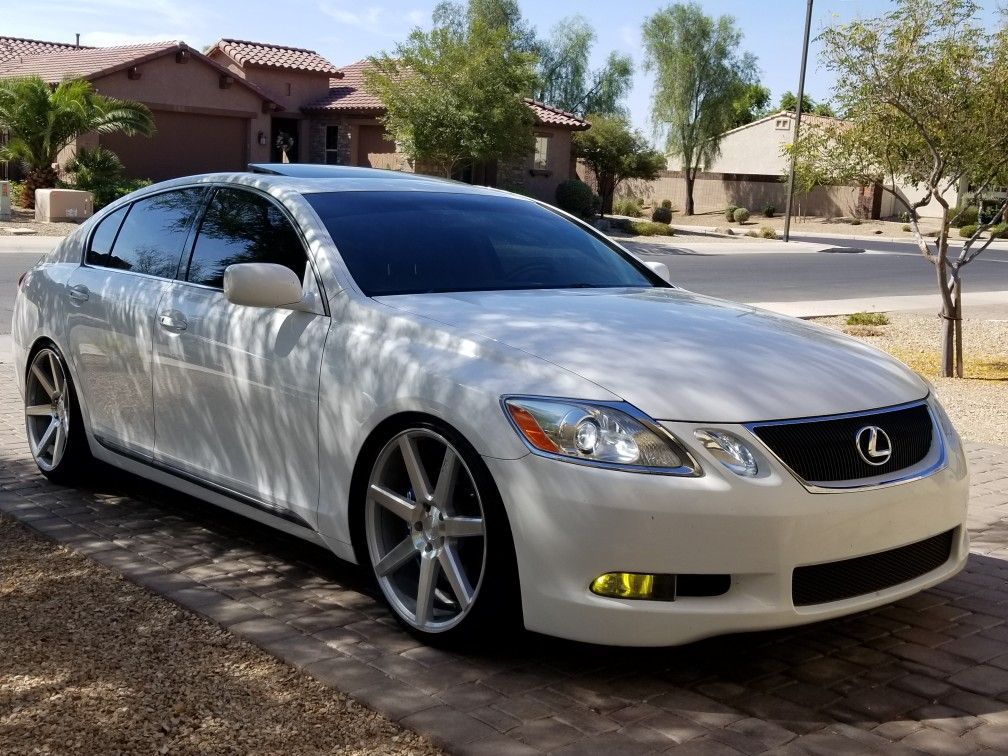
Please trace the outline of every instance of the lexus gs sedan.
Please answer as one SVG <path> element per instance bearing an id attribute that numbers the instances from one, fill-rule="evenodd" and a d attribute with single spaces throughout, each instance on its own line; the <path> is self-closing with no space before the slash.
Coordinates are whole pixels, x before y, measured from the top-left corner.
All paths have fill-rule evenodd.
<path id="1" fill-rule="evenodd" d="M 69 485 L 96 459 L 297 536 L 369 568 L 394 618 L 426 642 L 472 642 L 504 628 L 521 628 L 579 641 L 635 646 L 673 645 L 723 633 L 789 626 L 845 615 L 899 599 L 947 579 L 965 564 L 968 473 L 960 438 L 926 383 L 900 362 L 840 334 L 802 321 L 691 293 L 669 283 L 665 265 L 643 262 L 595 229 L 539 201 L 492 189 L 369 169 L 269 166 L 248 172 L 197 176 L 160 183 L 120 199 L 84 223 L 22 278 L 14 312 L 13 345 L 30 449 L 43 475 Z"/>

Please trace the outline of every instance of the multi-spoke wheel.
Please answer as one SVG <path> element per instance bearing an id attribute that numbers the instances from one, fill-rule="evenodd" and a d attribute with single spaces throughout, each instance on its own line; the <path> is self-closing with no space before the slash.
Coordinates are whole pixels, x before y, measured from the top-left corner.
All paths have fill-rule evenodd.
<path id="1" fill-rule="evenodd" d="M 78 471 L 80 463 L 87 452 L 80 415 L 71 381 L 61 356 L 54 348 L 44 347 L 35 353 L 26 376 L 25 407 L 26 430 L 32 454 L 40 470 L 50 478 L 62 481 Z"/>
<path id="2" fill-rule="evenodd" d="M 364 522 L 369 559 L 380 589 L 400 621 L 422 636 L 445 634 L 465 624 L 480 602 L 481 594 L 487 592 L 487 573 L 498 567 L 488 559 L 491 524 L 499 506 L 491 493 L 477 481 L 482 477 L 466 460 L 467 453 L 434 428 L 416 427 L 401 432 L 391 439 L 377 456 L 368 483 Z"/>

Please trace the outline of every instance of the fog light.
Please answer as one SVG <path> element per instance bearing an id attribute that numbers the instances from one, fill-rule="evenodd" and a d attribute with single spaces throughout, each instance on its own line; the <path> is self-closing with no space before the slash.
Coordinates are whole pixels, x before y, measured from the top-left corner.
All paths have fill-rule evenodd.
<path id="1" fill-rule="evenodd" d="M 592 592 L 603 596 L 630 599 L 650 599 L 653 593 L 655 576 L 650 574 L 616 572 L 618 573 L 605 573 L 594 580 L 591 586 Z"/>

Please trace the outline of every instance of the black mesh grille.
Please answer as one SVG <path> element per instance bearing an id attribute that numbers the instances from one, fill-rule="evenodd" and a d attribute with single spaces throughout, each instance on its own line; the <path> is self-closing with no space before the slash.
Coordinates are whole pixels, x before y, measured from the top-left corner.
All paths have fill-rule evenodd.
<path id="1" fill-rule="evenodd" d="M 803 480 L 811 482 L 829 482 L 853 480 L 896 472 L 919 462 L 927 455 L 932 443 L 932 420 L 925 404 L 908 408 L 842 418 L 757 426 L 752 431 L 786 464 Z M 859 430 L 870 425 L 883 429 L 891 440 L 892 455 L 885 464 L 877 466 L 870 465 L 862 459 L 857 450 L 855 439 Z"/>
<path id="2" fill-rule="evenodd" d="M 921 576 L 943 565 L 949 559 L 955 531 L 951 530 L 922 541 L 885 552 L 823 564 L 799 567 L 793 570 L 792 585 L 792 598 L 795 606 L 805 606 L 841 600 L 889 588 Z"/>

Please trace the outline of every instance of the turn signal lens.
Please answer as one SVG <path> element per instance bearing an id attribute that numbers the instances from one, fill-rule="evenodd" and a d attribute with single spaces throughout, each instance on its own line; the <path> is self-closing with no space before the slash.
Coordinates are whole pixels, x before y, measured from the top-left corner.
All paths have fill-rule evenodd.
<path id="1" fill-rule="evenodd" d="M 591 586 L 591 591 L 602 596 L 627 599 L 651 599 L 654 591 L 655 576 L 650 574 L 615 572 L 617 573 L 605 573 L 594 580 Z"/>
<path id="2" fill-rule="evenodd" d="M 758 473 L 758 467 L 755 456 L 745 442 L 733 434 L 714 430 L 697 430 L 694 435 L 710 453 L 716 459 L 729 470 L 738 475 L 745 477 L 755 477 Z"/>
<path id="3" fill-rule="evenodd" d="M 652 421 L 643 417 L 629 405 L 616 406 L 532 397 L 513 397 L 504 399 L 503 405 L 515 428 L 534 450 L 580 461 L 627 468 L 647 468 L 643 470 L 685 476 L 698 475 L 700 471 L 694 460 L 678 441 Z"/>

